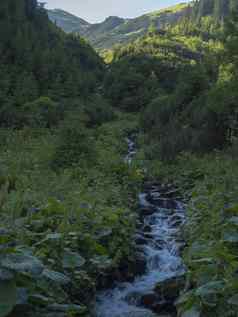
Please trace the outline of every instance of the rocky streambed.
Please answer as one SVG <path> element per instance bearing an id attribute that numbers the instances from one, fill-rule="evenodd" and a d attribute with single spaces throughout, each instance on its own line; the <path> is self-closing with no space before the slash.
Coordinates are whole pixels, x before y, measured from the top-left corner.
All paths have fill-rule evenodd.
<path id="1" fill-rule="evenodd" d="M 144 191 L 139 195 L 137 232 L 134 238 L 138 255 L 145 263 L 143 273 L 138 276 L 131 282 L 121 282 L 116 284 L 113 288 L 102 291 L 98 294 L 94 311 L 95 317 L 141 317 L 164 316 L 177 316 L 175 304 L 180 292 L 184 287 L 185 282 L 184 280 L 185 268 L 181 256 L 181 251 L 184 246 L 184 242 L 182 238 L 182 227 L 185 221 L 185 209 L 176 189 L 171 186 L 154 183 L 146 183 L 144 186 Z M 135 151 L 133 142 L 129 141 L 129 153 L 126 161 L 130 162 Z"/>

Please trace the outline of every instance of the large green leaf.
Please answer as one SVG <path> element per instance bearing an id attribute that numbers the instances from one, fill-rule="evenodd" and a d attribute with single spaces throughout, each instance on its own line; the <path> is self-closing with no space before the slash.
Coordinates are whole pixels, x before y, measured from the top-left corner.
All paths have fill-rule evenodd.
<path id="1" fill-rule="evenodd" d="M 206 258 L 210 258 L 210 252 L 211 248 L 206 242 L 202 241 L 197 241 L 193 243 L 189 249 L 189 255 L 193 260 L 197 259 Z"/>
<path id="2" fill-rule="evenodd" d="M 199 296 L 204 296 L 212 294 L 216 294 L 222 292 L 224 289 L 225 283 L 222 281 L 213 281 L 208 283 L 204 285 L 203 285 L 196 290 L 196 295 Z"/>
<path id="3" fill-rule="evenodd" d="M 27 273 L 33 276 L 37 276 L 41 274 L 43 271 L 44 267 L 41 261 L 36 258 L 36 257 L 28 255 L 20 254 L 7 254 L 1 261 L 1 266 L 5 268 L 13 271 L 17 273 Z"/>
<path id="4" fill-rule="evenodd" d="M 180 295 L 178 299 L 177 299 L 175 303 L 176 305 L 177 306 L 185 304 L 187 302 L 193 298 L 194 294 L 193 290 L 191 290 L 187 292 Z"/>
<path id="5" fill-rule="evenodd" d="M 60 240 L 61 239 L 63 235 L 60 233 L 54 233 L 50 234 L 47 234 L 46 239 L 47 240 Z"/>
<path id="6" fill-rule="evenodd" d="M 238 214 L 238 204 L 237 204 L 235 205 L 234 205 L 230 207 L 225 209 L 226 212 L 236 215 L 234 214 Z"/>
<path id="7" fill-rule="evenodd" d="M 182 313 L 181 317 L 200 317 L 201 315 L 201 314 L 197 307 L 192 307 L 192 308 Z"/>
<path id="8" fill-rule="evenodd" d="M 230 232 L 228 231 L 224 233 L 224 241 L 232 243 L 238 243 L 238 233 L 233 231 Z"/>
<path id="9" fill-rule="evenodd" d="M 66 269 L 70 269 L 79 268 L 85 264 L 85 259 L 81 256 L 78 253 L 69 251 L 65 251 L 63 255 L 62 263 L 64 268 Z"/>
<path id="10" fill-rule="evenodd" d="M 238 306 L 238 294 L 236 294 L 232 296 L 228 301 L 229 304 L 231 305 Z"/>
<path id="11" fill-rule="evenodd" d="M 12 280 L 6 280 L 4 281 L 0 281 L 0 317 L 4 317 L 8 315 L 12 310 L 14 307 L 16 303 L 17 295 L 15 282 Z"/>
<path id="12" fill-rule="evenodd" d="M 112 265 L 112 261 L 109 257 L 105 256 L 96 256 L 90 260 L 90 263 L 94 265 L 96 267 L 101 270 L 105 269 L 111 266 Z"/>
<path id="13" fill-rule="evenodd" d="M 42 277 L 44 277 L 48 280 L 52 281 L 58 284 L 63 285 L 69 284 L 71 282 L 70 278 L 63 274 L 59 272 L 54 271 L 46 269 L 45 269 L 42 274 Z"/>
<path id="14" fill-rule="evenodd" d="M 192 263 L 196 263 L 201 264 L 206 263 L 204 264 L 209 263 L 215 262 L 214 261 L 214 259 L 210 257 L 205 257 L 207 258 L 201 258 L 193 260 L 191 260 Z"/>
<path id="15" fill-rule="evenodd" d="M 238 225 L 238 216 L 234 216 L 230 218 L 229 221 L 231 223 L 235 225 Z"/>

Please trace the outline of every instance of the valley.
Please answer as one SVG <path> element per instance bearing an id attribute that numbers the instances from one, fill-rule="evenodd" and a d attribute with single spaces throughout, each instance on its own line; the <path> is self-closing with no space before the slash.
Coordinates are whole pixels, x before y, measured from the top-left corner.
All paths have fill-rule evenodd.
<path id="1" fill-rule="evenodd" d="M 0 317 L 212 317 L 238 317 L 237 253 L 238 249 L 238 103 L 238 9 L 236 0 L 199 0 L 150 13 L 134 19 L 108 17 L 103 23 L 93 24 L 60 9 L 48 11 L 36 0 L 1 0 L 0 5 L 0 250 Z"/>

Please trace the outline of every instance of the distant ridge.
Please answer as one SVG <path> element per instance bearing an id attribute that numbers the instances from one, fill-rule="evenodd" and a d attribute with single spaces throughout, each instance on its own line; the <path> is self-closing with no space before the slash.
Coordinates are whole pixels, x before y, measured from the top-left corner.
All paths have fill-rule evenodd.
<path id="1" fill-rule="evenodd" d="M 51 21 L 57 24 L 57 26 L 63 29 L 66 33 L 79 32 L 79 33 L 83 32 L 88 28 L 90 27 L 90 23 L 89 23 L 81 18 L 78 17 L 61 9 L 55 9 L 51 10 L 48 10 L 48 15 Z"/>
<path id="2" fill-rule="evenodd" d="M 52 10 L 48 10 L 48 14 L 50 19 L 66 32 L 71 32 L 78 33 L 89 41 L 95 48 L 111 48 L 114 44 L 127 43 L 132 41 L 148 32 L 149 28 L 153 25 L 159 29 L 163 29 L 166 25 L 175 23 L 184 16 L 191 10 L 191 4 L 183 3 L 171 7 L 157 11 L 152 12 L 133 19 L 125 19 L 115 16 L 110 16 L 100 23 L 92 24 L 74 15 L 59 9 Z"/>
<path id="3" fill-rule="evenodd" d="M 84 37 L 96 48 L 103 49 L 107 49 L 112 47 L 116 44 L 125 44 L 131 42 L 147 33 L 150 29 L 152 27 L 158 30 L 162 30 L 169 26 L 176 24 L 177 22 L 186 17 L 192 19 L 192 21 L 199 23 L 200 19 L 206 16 L 211 16 L 214 20 L 218 22 L 222 21 L 237 4 L 237 0 L 203 0 L 195 1 L 196 0 L 186 3 L 182 3 L 163 9 L 156 11 L 131 19 L 125 19 L 114 16 L 109 17 L 102 22 L 101 23 L 91 24 L 84 20 L 60 9 L 52 10 L 48 10 L 49 18 L 53 21 L 66 32 L 72 32 L 77 33 Z"/>

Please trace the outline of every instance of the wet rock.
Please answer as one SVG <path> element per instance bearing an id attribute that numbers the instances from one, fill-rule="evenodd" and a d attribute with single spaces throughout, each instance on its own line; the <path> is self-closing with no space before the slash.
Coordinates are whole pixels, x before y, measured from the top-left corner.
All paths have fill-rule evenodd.
<path id="1" fill-rule="evenodd" d="M 169 313 L 171 315 L 163 315 L 164 317 L 169 316 L 167 317 L 173 316 L 177 316 L 177 313 L 176 308 L 173 302 L 165 301 L 160 301 L 159 303 L 155 304 L 153 308 L 152 308 L 154 312 L 158 313 L 156 314 L 165 314 Z M 161 315 L 159 316 L 162 317 Z"/>
<path id="2" fill-rule="evenodd" d="M 174 301 L 179 297 L 180 293 L 180 291 L 184 289 L 185 285 L 185 277 L 183 276 L 179 277 L 177 277 L 171 278 L 159 283 L 155 288 L 154 290 L 156 294 L 162 298 L 164 300 L 173 302 Z"/>
<path id="3" fill-rule="evenodd" d="M 177 244 L 178 250 L 179 251 L 177 252 L 182 253 L 186 246 L 186 243 L 179 243 Z"/>
<path id="4" fill-rule="evenodd" d="M 160 188 L 159 186 L 152 186 L 150 190 L 148 191 L 151 193 L 160 193 L 160 190 L 159 192 Z"/>
<path id="5" fill-rule="evenodd" d="M 174 188 L 175 189 L 171 189 L 166 192 L 163 193 L 163 196 L 167 198 L 172 199 L 179 197 L 180 197 L 180 193 L 178 189 Z"/>
<path id="6" fill-rule="evenodd" d="M 147 192 L 151 191 L 152 190 L 160 191 L 162 185 L 160 184 L 162 183 L 156 182 L 145 182 L 143 188 L 144 186 L 144 190 Z"/>
<path id="7" fill-rule="evenodd" d="M 150 207 L 144 207 L 140 209 L 140 213 L 142 217 L 148 216 L 151 215 L 156 212 L 156 208 Z"/>
<path id="8" fill-rule="evenodd" d="M 147 242 L 146 238 L 142 237 L 141 235 L 137 235 L 135 239 L 136 246 L 137 245 L 143 245 L 147 244 Z"/>
<path id="9" fill-rule="evenodd" d="M 154 239 L 154 235 L 151 233 L 144 233 L 145 238 L 148 239 Z"/>
<path id="10" fill-rule="evenodd" d="M 151 309 L 153 309 L 157 303 L 158 303 L 159 299 L 158 295 L 155 293 L 148 293 L 150 294 L 143 295 L 141 298 L 141 304 L 145 307 Z"/>
<path id="11" fill-rule="evenodd" d="M 152 230 L 151 226 L 149 225 L 145 225 L 143 229 L 144 232 L 147 233 L 151 232 Z"/>
<path id="12" fill-rule="evenodd" d="M 141 299 L 141 305 L 149 309 L 158 314 L 165 314 L 169 313 L 173 315 L 174 314 L 176 313 L 176 308 L 173 302 L 172 301 L 162 300 L 159 297 L 156 293 L 151 293 L 149 294 L 143 295 Z"/>
<path id="13" fill-rule="evenodd" d="M 127 295 L 125 298 L 127 303 L 129 303 L 131 305 L 136 305 L 140 304 L 141 294 L 141 293 L 134 291 L 132 292 L 131 292 L 128 294 Z"/>
<path id="14" fill-rule="evenodd" d="M 141 275 L 145 273 L 146 271 L 147 265 L 145 257 L 143 253 L 138 253 L 140 252 L 136 253 L 135 258 L 134 272 L 135 276 L 137 275 Z"/>
<path id="15" fill-rule="evenodd" d="M 136 251 L 144 255 L 145 255 L 145 245 L 136 245 Z"/>
<path id="16" fill-rule="evenodd" d="M 181 223 L 184 219 L 184 217 L 182 215 L 176 214 L 174 215 L 173 216 L 171 219 L 172 222 L 181 221 Z"/>
<path id="17" fill-rule="evenodd" d="M 133 282 L 136 276 L 139 276 L 145 274 L 147 267 L 147 265 L 145 255 L 143 252 L 144 246 L 140 245 L 136 247 L 138 249 L 130 260 L 126 259 L 122 262 L 118 268 L 114 269 L 112 268 L 106 272 L 100 272 L 100 273 L 97 280 L 97 289 L 101 289 L 110 288 L 114 286 L 115 286 L 115 282 L 123 282 L 127 281 L 129 282 Z"/>
<path id="18" fill-rule="evenodd" d="M 175 200 L 164 198 L 160 198 L 158 199 L 154 199 L 153 202 L 155 204 L 159 207 L 161 208 L 168 209 L 176 209 L 177 207 L 177 202 Z"/>

